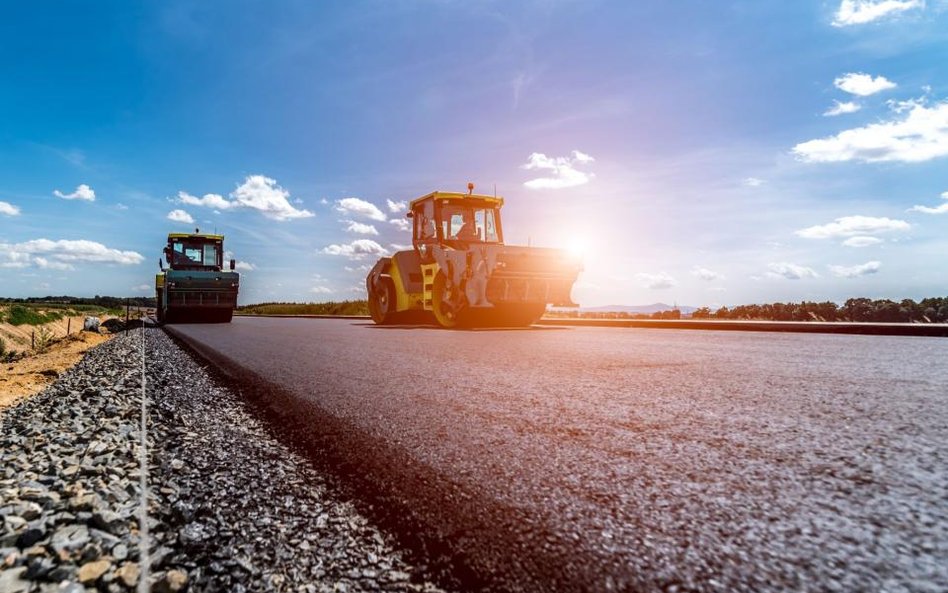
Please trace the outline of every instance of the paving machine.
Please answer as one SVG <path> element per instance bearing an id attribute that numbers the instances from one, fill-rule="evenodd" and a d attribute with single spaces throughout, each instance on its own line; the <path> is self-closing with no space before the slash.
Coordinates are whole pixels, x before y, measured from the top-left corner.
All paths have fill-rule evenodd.
<path id="1" fill-rule="evenodd" d="M 230 259 L 228 272 L 224 270 L 223 235 L 201 234 L 198 228 L 194 233 L 170 233 L 164 252 L 164 260 L 170 267 L 165 269 L 163 261 L 159 260 L 160 273 L 156 274 L 156 289 L 157 303 L 156 316 L 159 323 L 190 322 L 230 322 L 236 305 L 239 285 L 239 275 L 235 270 L 235 260 Z"/>
<path id="2" fill-rule="evenodd" d="M 433 320 L 442 327 L 528 327 L 543 315 L 548 304 L 561 307 L 576 307 L 571 298 L 572 287 L 583 265 L 579 259 L 560 249 L 504 245 L 500 212 L 504 202 L 503 197 L 473 194 L 473 184 L 468 184 L 468 193 L 434 192 L 412 201 L 407 215 L 413 222 L 413 248 L 380 259 L 370 271 L 366 279 L 369 309 L 375 324 L 419 323 Z"/>

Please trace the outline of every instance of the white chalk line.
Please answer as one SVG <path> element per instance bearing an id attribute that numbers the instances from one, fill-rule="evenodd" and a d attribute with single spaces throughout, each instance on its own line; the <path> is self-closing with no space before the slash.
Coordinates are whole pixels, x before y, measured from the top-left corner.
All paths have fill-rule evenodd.
<path id="1" fill-rule="evenodd" d="M 140 466 L 140 482 L 141 502 L 139 516 L 139 547 L 140 573 L 137 588 L 137 593 L 149 593 L 150 570 L 151 566 L 148 520 L 148 485 L 147 474 L 148 470 L 147 453 L 147 409 L 145 351 L 145 328 L 143 323 L 141 328 L 142 376 L 140 444 L 139 454 Z"/>

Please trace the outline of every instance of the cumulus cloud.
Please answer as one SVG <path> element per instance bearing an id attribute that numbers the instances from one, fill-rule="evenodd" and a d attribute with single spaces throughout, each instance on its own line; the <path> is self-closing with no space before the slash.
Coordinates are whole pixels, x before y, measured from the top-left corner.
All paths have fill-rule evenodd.
<path id="1" fill-rule="evenodd" d="M 32 263 L 37 267 L 42 269 L 59 270 L 74 270 L 75 268 L 70 264 L 59 261 L 51 261 L 44 257 L 33 257 Z"/>
<path id="2" fill-rule="evenodd" d="M 889 16 L 895 15 L 916 8 L 924 8 L 926 0 L 842 0 L 834 16 L 833 25 L 839 27 L 864 24 Z"/>
<path id="3" fill-rule="evenodd" d="M 387 220 L 386 215 L 375 205 L 367 201 L 355 197 L 351 197 L 336 201 L 335 209 L 344 214 L 361 217 L 372 220 L 383 222 Z"/>
<path id="4" fill-rule="evenodd" d="M 229 194 L 230 200 L 218 194 L 209 193 L 200 198 L 183 191 L 178 193 L 177 202 L 183 204 L 212 208 L 216 211 L 222 211 L 242 209 L 256 210 L 269 219 L 280 221 L 311 217 L 315 215 L 308 210 L 295 208 L 290 202 L 290 193 L 277 184 L 276 180 L 262 175 L 249 175 L 234 191 Z"/>
<path id="5" fill-rule="evenodd" d="M 890 81 L 883 76 L 878 76 L 874 78 L 870 75 L 865 73 L 848 73 L 834 79 L 834 86 L 839 89 L 851 94 L 859 96 L 869 96 L 882 91 L 896 88 L 896 84 Z"/>
<path id="6" fill-rule="evenodd" d="M 882 239 L 870 236 L 855 236 L 849 238 L 842 242 L 842 246 L 858 248 L 866 247 L 878 244 L 882 242 Z"/>
<path id="7" fill-rule="evenodd" d="M 928 107 L 920 102 L 913 102 L 906 115 L 889 121 L 885 121 L 843 131 L 834 136 L 807 141 L 794 146 L 793 151 L 801 160 L 812 162 L 841 162 L 845 161 L 884 162 L 888 161 L 911 162 L 921 162 L 948 155 L 948 101 Z"/>
<path id="8" fill-rule="evenodd" d="M 407 208 L 407 201 L 394 201 L 386 198 L 387 207 L 391 213 L 397 213 L 404 212 Z"/>
<path id="9" fill-rule="evenodd" d="M 906 221 L 881 217 L 872 217 L 856 215 L 837 218 L 835 222 L 803 228 L 794 233 L 803 238 L 814 239 L 840 238 L 873 235 L 883 233 L 908 231 L 912 226 Z"/>
<path id="10" fill-rule="evenodd" d="M 412 245 L 406 244 L 390 243 L 389 246 L 392 250 L 397 251 L 404 251 L 412 249 Z"/>
<path id="11" fill-rule="evenodd" d="M 176 209 L 169 212 L 166 217 L 169 220 L 180 223 L 193 224 L 194 220 L 192 216 L 187 212 L 181 209 Z"/>
<path id="12" fill-rule="evenodd" d="M 256 270 L 256 266 L 250 262 L 242 261 L 237 261 L 235 265 L 235 270 L 242 271 L 246 271 L 244 272 Z"/>
<path id="13" fill-rule="evenodd" d="M 691 273 L 695 276 L 702 280 L 707 281 L 711 281 L 723 279 L 723 275 L 717 272 L 704 268 L 700 267 L 696 267 L 692 269 Z"/>
<path id="14" fill-rule="evenodd" d="M 177 201 L 182 204 L 207 207 L 219 210 L 226 210 L 237 207 L 237 203 L 226 200 L 223 196 L 216 194 L 206 194 L 200 198 L 179 190 Z"/>
<path id="15" fill-rule="evenodd" d="M 4 201 L 0 201 L 0 214 L 8 216 L 15 216 L 19 215 L 21 211 L 19 207 Z"/>
<path id="16" fill-rule="evenodd" d="M 379 235 L 378 231 L 374 225 L 362 223 L 350 220 L 346 221 L 347 225 L 345 230 L 352 233 L 370 235 Z"/>
<path id="17" fill-rule="evenodd" d="M 330 288 L 322 285 L 318 285 L 311 288 L 310 292 L 317 294 L 329 294 L 335 292 Z"/>
<path id="18" fill-rule="evenodd" d="M 133 265 L 141 263 L 145 258 L 135 251 L 123 251 L 107 247 L 101 243 L 85 240 L 49 240 L 44 238 L 18 243 L 0 243 L 0 267 L 9 268 L 24 268 L 30 266 L 48 269 L 72 269 L 72 264 L 85 262 L 110 263 L 125 265 Z"/>
<path id="19" fill-rule="evenodd" d="M 72 200 L 76 199 L 88 201 L 95 201 L 95 192 L 87 184 L 80 184 L 75 191 L 69 194 L 64 194 L 58 189 L 54 190 L 53 193 L 57 197 L 68 200 Z"/>
<path id="20" fill-rule="evenodd" d="M 322 253 L 330 255 L 347 257 L 353 260 L 362 259 L 367 256 L 384 256 L 388 254 L 387 250 L 375 241 L 368 239 L 358 239 L 346 244 L 331 244 L 323 249 Z"/>
<path id="21" fill-rule="evenodd" d="M 823 115 L 829 117 L 852 113 L 859 111 L 862 107 L 860 105 L 854 102 L 846 102 L 834 101 L 834 106 L 823 113 Z"/>
<path id="22" fill-rule="evenodd" d="M 665 272 L 659 272 L 658 274 L 640 273 L 635 276 L 642 285 L 650 289 L 669 289 L 677 284 L 676 280 Z"/>
<path id="23" fill-rule="evenodd" d="M 811 268 L 787 262 L 768 263 L 768 269 L 767 276 L 774 278 L 781 278 L 793 280 L 798 280 L 806 278 L 815 278 L 819 275 Z"/>
<path id="24" fill-rule="evenodd" d="M 411 224 L 410 220 L 399 218 L 389 220 L 389 223 L 397 227 L 401 231 L 411 231 Z"/>
<path id="25" fill-rule="evenodd" d="M 863 264 L 849 266 L 829 265 L 828 268 L 835 276 L 843 278 L 853 278 L 877 273 L 881 267 L 880 261 L 870 261 Z"/>
<path id="26" fill-rule="evenodd" d="M 758 187 L 762 185 L 767 182 L 765 180 L 754 177 L 747 177 L 742 180 L 742 184 L 749 187 Z"/>
<path id="27" fill-rule="evenodd" d="M 910 211 L 915 211 L 930 214 L 943 214 L 948 213 L 948 201 L 945 202 L 933 207 L 921 205 L 916 205 L 911 208 Z M 943 192 L 941 195 L 942 199 L 948 200 L 948 192 Z"/>
<path id="28" fill-rule="evenodd" d="M 593 162 L 594 157 L 574 149 L 569 157 L 549 157 L 542 153 L 532 153 L 529 157 L 527 163 L 520 167 L 526 170 L 534 170 L 548 172 L 547 176 L 525 181 L 524 186 L 530 189 L 559 189 L 586 184 L 595 175 L 578 170 L 577 167 Z"/>
<path id="29" fill-rule="evenodd" d="M 148 284 L 141 284 L 131 288 L 131 291 L 136 292 L 151 292 L 155 288 Z"/>
<path id="30" fill-rule="evenodd" d="M 268 218 L 279 221 L 311 217 L 315 215 L 311 211 L 294 208 L 288 200 L 290 195 L 288 191 L 279 186 L 275 180 L 261 175 L 251 175 L 229 195 L 239 206 L 256 210 Z"/>

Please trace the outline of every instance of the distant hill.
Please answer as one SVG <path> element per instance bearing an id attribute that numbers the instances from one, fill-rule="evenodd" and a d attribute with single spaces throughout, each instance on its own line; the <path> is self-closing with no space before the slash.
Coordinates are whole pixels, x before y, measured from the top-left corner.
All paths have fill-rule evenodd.
<path id="1" fill-rule="evenodd" d="M 676 306 L 663 303 L 653 303 L 655 304 L 637 306 L 621 305 L 611 305 L 595 307 L 580 307 L 579 313 L 618 313 L 641 314 L 650 314 L 663 311 L 669 311 L 677 308 L 684 316 L 692 313 L 698 308 L 689 306 Z"/>

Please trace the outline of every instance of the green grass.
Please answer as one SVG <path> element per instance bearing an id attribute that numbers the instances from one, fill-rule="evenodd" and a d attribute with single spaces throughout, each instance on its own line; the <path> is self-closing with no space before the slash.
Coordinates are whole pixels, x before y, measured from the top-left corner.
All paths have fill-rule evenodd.
<path id="1" fill-rule="evenodd" d="M 24 325 L 40 325 L 62 319 L 67 313 L 63 311 L 43 311 L 21 305 L 13 305 L 0 315 L 3 321 L 15 326 Z"/>
<path id="2" fill-rule="evenodd" d="M 367 300 L 358 301 L 327 302 L 321 303 L 266 303 L 240 306 L 235 310 L 239 313 L 262 315 L 369 315 Z"/>

